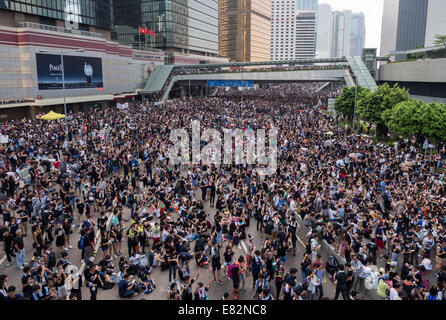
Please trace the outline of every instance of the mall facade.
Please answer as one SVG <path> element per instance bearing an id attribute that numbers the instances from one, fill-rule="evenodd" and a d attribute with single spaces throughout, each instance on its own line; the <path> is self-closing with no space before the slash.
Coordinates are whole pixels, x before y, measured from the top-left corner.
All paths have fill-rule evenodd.
<path id="1" fill-rule="evenodd" d="M 114 30 L 112 0 L 28 0 L 24 1 L 0 0 L 0 121 L 30 117 L 53 110 L 63 113 L 63 101 L 65 96 L 68 110 L 75 112 L 95 107 L 115 106 L 116 101 L 126 101 L 130 99 L 138 98 L 138 90 L 143 88 L 151 72 L 156 66 L 164 64 L 185 64 L 216 63 L 228 60 L 220 59 L 213 54 L 201 55 L 195 51 L 180 51 L 172 52 L 162 48 L 149 48 L 111 39 Z M 62 78 L 62 58 L 65 69 Z M 66 83 L 64 91 L 62 82 Z"/>

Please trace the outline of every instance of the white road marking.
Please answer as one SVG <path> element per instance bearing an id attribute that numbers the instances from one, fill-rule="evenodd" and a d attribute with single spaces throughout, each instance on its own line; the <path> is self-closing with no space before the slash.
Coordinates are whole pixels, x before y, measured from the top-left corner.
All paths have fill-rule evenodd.
<path id="1" fill-rule="evenodd" d="M 241 239 L 241 244 L 246 254 L 248 253 L 248 251 L 246 246 L 243 239 L 242 241 Z"/>
<path id="2" fill-rule="evenodd" d="M 297 240 L 301 243 L 301 244 L 305 249 L 305 245 L 302 241 L 299 236 L 296 235 Z"/>
<path id="3" fill-rule="evenodd" d="M 97 230 L 95 236 L 95 247 L 93 253 L 96 253 L 96 256 L 93 258 L 95 259 L 99 250 L 100 244 L 100 230 Z M 107 224 L 106 225 L 106 229 L 109 229 L 110 226 L 112 221 L 113 214 L 111 211 L 108 216 Z M 79 272 L 81 274 L 83 274 L 84 269 L 87 263 L 83 262 L 80 267 Z"/>

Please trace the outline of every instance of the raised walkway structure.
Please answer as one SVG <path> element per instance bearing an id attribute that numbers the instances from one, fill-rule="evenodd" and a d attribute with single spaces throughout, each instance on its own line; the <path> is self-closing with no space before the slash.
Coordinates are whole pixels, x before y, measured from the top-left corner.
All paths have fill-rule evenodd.
<path id="1" fill-rule="evenodd" d="M 368 69 L 359 56 L 354 57 L 347 57 L 327 59 L 306 59 L 279 61 L 251 62 L 195 65 L 170 65 L 158 66 L 151 74 L 148 79 L 144 89 L 139 91 L 140 94 L 144 94 L 162 93 L 162 101 L 168 100 L 171 89 L 176 85 L 180 86 L 183 95 L 189 86 L 199 87 L 202 95 L 208 80 L 251 80 L 257 84 L 292 82 L 345 82 L 347 86 L 351 87 L 357 85 L 375 90 L 377 86 Z M 295 66 L 299 65 L 309 67 L 302 70 L 255 70 L 251 68 L 246 71 L 235 71 L 221 70 L 221 68 L 275 66 L 284 66 L 282 65 Z M 388 57 L 377 57 L 378 61 L 386 61 Z M 332 68 L 326 67 L 329 65 L 334 67 Z M 310 68 L 314 65 L 314 69 Z"/>

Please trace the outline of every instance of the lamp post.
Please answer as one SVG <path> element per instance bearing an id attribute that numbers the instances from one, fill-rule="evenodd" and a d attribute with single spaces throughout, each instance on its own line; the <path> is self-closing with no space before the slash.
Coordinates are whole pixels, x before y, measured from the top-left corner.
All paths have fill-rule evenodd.
<path id="1" fill-rule="evenodd" d="M 357 100 L 358 84 L 356 78 L 354 78 L 355 82 L 355 92 L 354 107 L 353 124 L 353 130 L 352 135 L 354 135 L 355 125 L 356 110 L 357 104 Z"/>
<path id="2" fill-rule="evenodd" d="M 353 124 L 353 130 L 352 134 L 354 134 L 355 126 L 356 109 L 357 101 L 357 93 L 358 87 L 356 83 L 355 88 L 355 94 L 354 107 Z"/>
<path id="3" fill-rule="evenodd" d="M 243 88 L 244 90 L 243 83 L 243 76 L 244 68 L 245 67 L 241 66 L 241 86 L 242 84 L 241 91 L 241 103 L 243 103 Z"/>
<path id="4" fill-rule="evenodd" d="M 63 89 L 62 87 L 63 92 L 64 104 L 65 124 L 65 140 L 67 143 L 68 139 L 68 126 L 67 117 L 68 117 L 66 105 L 66 101 L 65 84 L 64 62 L 64 54 L 69 53 L 71 52 L 60 52 L 61 59 L 62 75 L 62 81 Z M 79 53 L 85 52 L 84 51 L 84 49 L 79 49 L 74 52 Z M 44 49 L 43 50 L 39 50 L 40 53 L 46 53 L 49 51 Z"/>

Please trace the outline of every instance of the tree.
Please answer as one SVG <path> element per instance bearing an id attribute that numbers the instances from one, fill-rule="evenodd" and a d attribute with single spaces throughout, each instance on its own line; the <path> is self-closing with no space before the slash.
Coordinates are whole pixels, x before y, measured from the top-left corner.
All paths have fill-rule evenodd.
<path id="1" fill-rule="evenodd" d="M 394 108 L 385 110 L 382 114 L 382 118 L 386 125 L 390 131 L 403 136 L 407 137 L 413 135 L 421 135 L 423 131 L 422 113 L 425 108 L 426 103 L 420 100 L 413 99 L 401 102 L 397 104 Z"/>
<path id="2" fill-rule="evenodd" d="M 342 89 L 342 93 L 335 99 L 334 108 L 336 111 L 340 113 L 349 120 L 353 119 L 354 113 L 355 91 L 355 87 L 346 87 Z M 361 92 L 370 91 L 368 88 L 358 87 L 357 96 L 357 100 L 359 99 L 359 95 Z"/>
<path id="3" fill-rule="evenodd" d="M 443 45 L 441 46 L 445 46 L 446 44 L 446 35 L 441 35 L 437 34 L 435 37 L 434 44 L 438 46 Z"/>
<path id="4" fill-rule="evenodd" d="M 422 134 L 429 139 L 433 139 L 437 140 L 446 141 L 446 105 L 438 103 L 433 103 L 424 105 L 424 109 L 421 113 L 421 120 L 423 124 Z"/>
<path id="5" fill-rule="evenodd" d="M 421 145 L 426 137 L 429 141 L 437 140 L 446 141 L 446 106 L 443 104 L 434 103 L 428 104 L 416 99 L 411 99 L 411 100 L 401 102 L 391 109 L 385 110 L 382 115 L 382 118 L 386 126 L 393 132 L 405 136 L 416 135 L 418 141 Z"/>
<path id="6" fill-rule="evenodd" d="M 381 85 L 374 91 L 362 92 L 359 96 L 359 100 L 357 104 L 357 110 L 360 115 L 362 120 L 376 125 L 376 132 L 377 136 L 387 136 L 388 130 L 382 117 L 382 113 L 386 110 L 391 109 L 401 102 L 409 100 L 409 93 L 407 89 L 401 88 L 396 84 L 391 88 L 387 83 Z"/>

